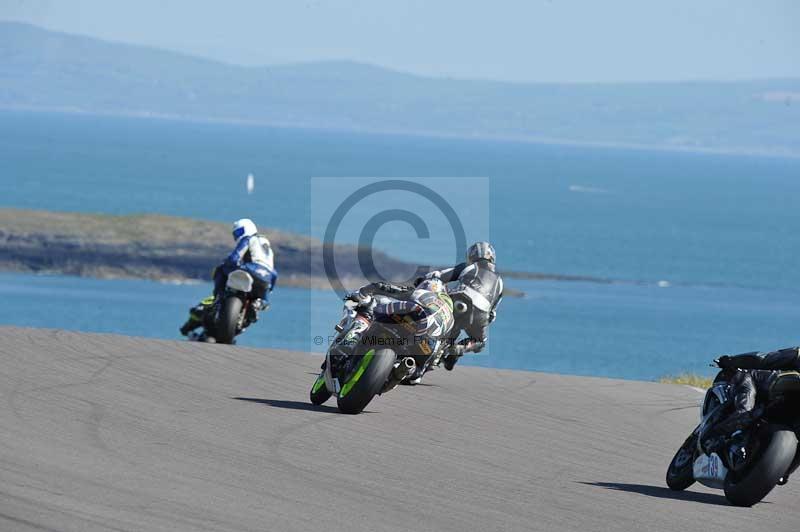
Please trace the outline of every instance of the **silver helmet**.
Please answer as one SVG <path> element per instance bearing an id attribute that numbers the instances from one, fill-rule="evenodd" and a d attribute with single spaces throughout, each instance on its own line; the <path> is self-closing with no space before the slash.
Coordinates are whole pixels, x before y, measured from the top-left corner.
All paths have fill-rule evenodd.
<path id="1" fill-rule="evenodd" d="M 480 242 L 476 242 L 468 248 L 466 255 L 466 260 L 467 264 L 472 264 L 480 260 L 486 260 L 492 263 L 496 263 L 496 254 L 492 245 L 489 242 L 484 241 Z"/>

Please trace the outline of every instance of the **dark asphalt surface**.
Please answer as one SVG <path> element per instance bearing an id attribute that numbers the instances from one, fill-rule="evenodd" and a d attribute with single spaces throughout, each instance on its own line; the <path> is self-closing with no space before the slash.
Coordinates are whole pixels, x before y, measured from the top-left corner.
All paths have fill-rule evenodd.
<path id="1" fill-rule="evenodd" d="M 424 386 L 399 388 L 373 401 L 362 416 L 340 415 L 333 406 L 312 407 L 306 398 L 320 359 L 303 353 L 30 329 L 0 328 L 0 472 L 0 531 L 390 531 L 403 530 L 682 531 L 797 530 L 800 526 L 800 483 L 775 489 L 762 504 L 750 509 L 730 508 L 720 492 L 695 487 L 684 493 L 673 493 L 664 486 L 664 470 L 679 444 L 696 423 L 699 392 L 683 386 L 458 367 L 451 374 L 441 369 L 429 375 Z"/>

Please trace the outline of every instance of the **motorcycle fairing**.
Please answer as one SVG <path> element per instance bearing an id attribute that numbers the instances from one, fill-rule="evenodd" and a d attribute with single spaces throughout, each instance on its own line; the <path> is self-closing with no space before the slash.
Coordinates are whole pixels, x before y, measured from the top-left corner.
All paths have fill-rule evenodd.
<path id="1" fill-rule="evenodd" d="M 226 285 L 229 289 L 240 292 L 248 293 L 252 291 L 253 285 L 253 279 L 251 275 L 242 270 L 235 270 L 229 274 Z"/>
<path id="2" fill-rule="evenodd" d="M 715 453 L 711 453 L 710 455 L 702 454 L 697 458 L 693 464 L 693 475 L 695 479 L 702 484 L 710 488 L 720 489 L 724 488 L 725 481 L 728 471 L 720 457 Z"/>

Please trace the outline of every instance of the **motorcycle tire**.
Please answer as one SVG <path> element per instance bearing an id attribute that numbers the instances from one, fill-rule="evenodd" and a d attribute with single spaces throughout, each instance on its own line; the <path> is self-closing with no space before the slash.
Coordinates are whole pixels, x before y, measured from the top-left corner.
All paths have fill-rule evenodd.
<path id="1" fill-rule="evenodd" d="M 695 481 L 693 474 L 693 468 L 694 448 L 696 444 L 696 435 L 691 435 L 684 443 L 674 456 L 668 468 L 666 475 L 666 481 L 667 485 L 671 490 L 678 491 L 683 491 L 692 485 Z"/>
<path id="2" fill-rule="evenodd" d="M 232 344 L 237 332 L 237 325 L 241 316 L 243 304 L 242 300 L 238 296 L 230 295 L 222 303 L 216 328 L 216 333 L 215 338 L 218 344 Z"/>
<path id="3" fill-rule="evenodd" d="M 724 489 L 726 498 L 734 505 L 738 506 L 749 507 L 759 502 L 776 486 L 778 482 L 787 472 L 793 461 L 797 448 L 798 442 L 794 432 L 783 426 L 769 426 L 766 437 L 770 441 L 763 447 L 764 451 L 761 454 L 738 481 L 734 481 L 734 475 L 729 473 L 726 479 Z"/>
<path id="4" fill-rule="evenodd" d="M 389 377 L 397 357 L 392 349 L 370 349 L 363 355 L 358 356 L 356 363 L 356 369 L 349 378 L 342 386 L 337 398 L 337 404 L 340 411 L 347 414 L 359 414 L 367 405 L 381 390 Z"/>
<path id="5" fill-rule="evenodd" d="M 310 402 L 314 405 L 319 406 L 328 400 L 332 395 L 325 384 L 324 373 L 319 375 L 311 389 L 310 394 Z"/>

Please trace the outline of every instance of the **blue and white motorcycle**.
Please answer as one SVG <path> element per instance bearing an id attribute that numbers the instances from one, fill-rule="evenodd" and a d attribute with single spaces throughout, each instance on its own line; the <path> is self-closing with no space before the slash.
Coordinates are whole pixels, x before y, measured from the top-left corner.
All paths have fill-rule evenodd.
<path id="1" fill-rule="evenodd" d="M 200 333 L 193 333 L 189 336 L 189 340 L 227 344 L 233 344 L 237 336 L 258 319 L 258 311 L 267 309 L 268 305 L 254 295 L 254 285 L 258 282 L 251 273 L 244 269 L 238 269 L 228 275 L 224 292 L 217 299 L 209 298 L 208 307 L 205 311 L 202 319 L 203 329 Z"/>

